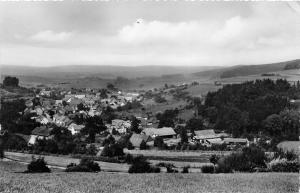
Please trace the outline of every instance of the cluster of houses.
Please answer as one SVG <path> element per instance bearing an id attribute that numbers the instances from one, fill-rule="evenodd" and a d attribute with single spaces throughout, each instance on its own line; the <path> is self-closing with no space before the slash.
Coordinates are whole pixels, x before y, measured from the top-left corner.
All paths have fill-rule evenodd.
<path id="1" fill-rule="evenodd" d="M 173 128 L 169 127 L 165 127 L 161 128 L 146 128 L 139 134 L 133 134 L 130 139 L 130 141 L 134 147 L 138 149 L 143 141 L 150 147 L 154 147 L 154 139 L 157 137 L 161 137 L 166 145 L 170 147 L 176 145 L 181 142 L 179 135 L 175 132 Z M 192 144 L 199 143 L 204 146 L 209 147 L 213 145 L 220 145 L 225 144 L 228 148 L 233 148 L 238 145 L 243 146 L 249 146 L 249 141 L 245 138 L 232 138 L 229 134 L 225 133 L 215 133 L 215 131 L 211 129 L 206 130 L 200 130 L 196 131 L 194 136 L 189 138 L 189 143 Z"/>
<path id="2" fill-rule="evenodd" d="M 29 99 L 25 102 L 26 108 L 22 114 L 32 114 L 31 118 L 42 125 L 38 127 L 33 130 L 29 139 L 28 144 L 31 145 L 35 143 L 37 139 L 49 139 L 51 130 L 52 130 L 51 125 L 56 125 L 60 127 L 64 127 L 68 129 L 74 135 L 78 134 L 86 126 L 77 124 L 72 120 L 77 116 L 82 117 L 93 116 L 97 116 L 101 115 L 103 109 L 108 106 L 114 109 L 127 103 L 136 100 L 142 100 L 138 93 L 124 93 L 120 92 L 112 93 L 107 94 L 107 97 L 103 98 L 100 97 L 101 93 L 77 94 L 71 94 L 71 92 L 65 92 L 64 97 L 60 100 L 55 100 L 47 97 L 51 96 L 51 91 L 45 90 L 44 89 L 33 99 Z M 125 133 L 131 127 L 131 122 L 118 119 L 114 119 L 111 124 L 105 124 L 110 132 L 114 129 L 120 133 Z"/>
<path id="3" fill-rule="evenodd" d="M 124 93 L 120 91 L 119 92 L 109 93 L 103 99 L 100 92 L 79 93 L 73 94 L 70 92 L 63 91 L 63 98 L 60 100 L 51 99 L 52 91 L 45 90 L 41 90 L 37 97 L 26 101 L 26 108 L 23 113 L 31 113 L 35 115 L 30 118 L 41 124 L 41 126 L 34 129 L 30 136 L 26 137 L 29 146 L 36 143 L 37 139 L 52 139 L 51 132 L 53 125 L 66 128 L 74 135 L 78 134 L 86 126 L 82 124 L 77 124 L 73 121 L 76 116 L 81 117 L 94 116 L 98 116 L 102 114 L 102 110 L 108 106 L 114 109 L 124 106 L 129 102 L 138 101 L 142 101 L 143 99 L 139 93 Z M 141 143 L 144 142 L 150 147 L 154 147 L 154 139 L 158 137 L 162 138 L 164 143 L 168 146 L 174 146 L 181 142 L 180 136 L 170 127 L 157 128 L 157 120 L 153 120 L 153 116 L 144 117 L 140 116 L 135 117 L 140 121 L 140 129 L 143 131 L 139 134 L 134 134 L 130 137 L 130 141 L 135 148 L 140 148 Z M 198 143 L 208 147 L 218 144 L 225 144 L 228 146 L 233 147 L 237 145 L 237 144 L 245 146 L 249 145 L 249 141 L 247 139 L 237 138 L 233 138 L 229 135 L 225 133 L 215 133 L 214 130 L 200 130 L 194 132 L 194 135 L 189 135 L 189 143 L 193 144 Z M 119 136 L 128 132 L 132 125 L 131 120 L 115 119 L 110 123 L 105 125 L 109 133 L 114 134 L 117 132 Z"/>

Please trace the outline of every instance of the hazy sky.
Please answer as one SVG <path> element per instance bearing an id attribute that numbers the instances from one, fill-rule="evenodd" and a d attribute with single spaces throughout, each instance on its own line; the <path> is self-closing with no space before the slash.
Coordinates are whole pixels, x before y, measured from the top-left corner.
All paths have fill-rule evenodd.
<path id="1" fill-rule="evenodd" d="M 222 65 L 253 64 L 276 62 L 300 58 L 300 2 L 216 2 L 154 1 L 130 1 L 88 2 L 0 2 L 0 64 L 29 65 L 41 66 L 78 64 L 121 65 Z"/>

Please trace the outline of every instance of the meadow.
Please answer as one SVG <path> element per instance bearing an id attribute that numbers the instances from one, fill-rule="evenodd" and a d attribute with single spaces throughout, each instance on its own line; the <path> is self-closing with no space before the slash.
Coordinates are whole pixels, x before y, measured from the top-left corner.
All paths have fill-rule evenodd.
<path id="1" fill-rule="evenodd" d="M 31 193 L 44 193 L 48 192 L 55 193 L 61 192 L 68 193 L 74 193 L 97 192 L 102 193 L 106 192 L 119 193 L 139 193 L 143 192 L 148 193 L 195 193 L 203 192 L 207 193 L 211 192 L 216 193 L 239 192 L 252 193 L 287 193 L 298 192 L 298 174 L 292 173 L 246 173 L 224 174 L 203 174 L 199 173 L 179 174 L 181 173 L 173 174 L 162 173 L 158 174 L 138 174 L 116 173 L 103 172 L 95 173 L 66 173 L 60 170 L 55 170 L 51 173 L 37 174 L 26 174 L 21 172 L 26 171 L 26 166 L 15 162 L 0 161 L 0 192 Z"/>

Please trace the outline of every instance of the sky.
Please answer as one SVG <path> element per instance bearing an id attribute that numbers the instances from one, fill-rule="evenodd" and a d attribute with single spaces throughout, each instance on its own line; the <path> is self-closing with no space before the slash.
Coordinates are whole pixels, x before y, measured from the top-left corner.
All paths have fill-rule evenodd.
<path id="1" fill-rule="evenodd" d="M 82 2 L 74 0 L 61 2 L 0 2 L 0 65 L 54 66 L 59 65 L 120 65 L 124 66 L 155 65 L 186 66 L 227 66 L 249 64 L 258 64 L 285 61 L 300 58 L 300 2 L 218 2 L 196 1 L 137 1 L 131 0 Z"/>

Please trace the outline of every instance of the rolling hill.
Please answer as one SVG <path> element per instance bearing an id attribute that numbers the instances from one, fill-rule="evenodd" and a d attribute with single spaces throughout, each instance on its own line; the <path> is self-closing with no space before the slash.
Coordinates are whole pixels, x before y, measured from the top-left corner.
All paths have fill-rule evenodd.
<path id="1" fill-rule="evenodd" d="M 208 76 L 211 78 L 222 78 L 220 79 L 228 78 L 245 76 L 254 75 L 259 75 L 261 74 L 274 72 L 288 70 L 296 69 L 300 69 L 300 59 L 295 60 L 276 63 L 267 64 L 253 65 L 243 65 L 233 66 L 228 68 L 214 69 L 211 70 L 194 73 L 192 74 L 199 77 L 204 76 Z"/>

